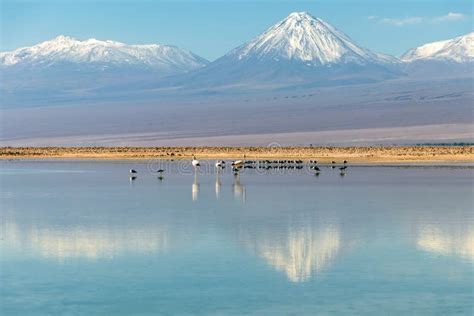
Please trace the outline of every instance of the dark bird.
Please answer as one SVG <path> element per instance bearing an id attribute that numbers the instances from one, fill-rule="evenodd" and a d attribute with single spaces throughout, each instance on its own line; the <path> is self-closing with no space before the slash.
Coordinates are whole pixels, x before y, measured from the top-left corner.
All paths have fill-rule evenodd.
<path id="1" fill-rule="evenodd" d="M 163 174 L 165 170 L 161 169 L 160 169 L 156 172 L 161 174 L 162 172 Z"/>
<path id="2" fill-rule="evenodd" d="M 133 169 L 130 169 L 130 173 L 135 174 L 137 174 L 137 171 Z"/>
<path id="3" fill-rule="evenodd" d="M 339 170 L 343 171 L 348 168 L 346 167 L 348 166 L 342 166 L 344 167 L 340 167 Z"/>

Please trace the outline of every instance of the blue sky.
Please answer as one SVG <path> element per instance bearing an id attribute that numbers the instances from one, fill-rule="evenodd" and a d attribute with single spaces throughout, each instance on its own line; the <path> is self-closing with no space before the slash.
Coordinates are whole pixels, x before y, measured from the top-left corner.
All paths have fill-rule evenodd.
<path id="1" fill-rule="evenodd" d="M 19 47 L 28 46 L 50 39 L 62 34 L 82 39 L 93 38 L 114 40 L 132 44 L 142 44 L 149 43 L 170 44 L 188 49 L 208 59 L 212 60 L 224 54 L 231 49 L 249 40 L 294 11 L 306 11 L 329 22 L 363 46 L 379 52 L 399 55 L 408 49 L 430 41 L 446 39 L 473 31 L 472 0 L 385 0 L 353 0 L 287 1 L 279 0 L 235 1 L 215 0 L 211 1 L 185 0 L 168 1 L 92 0 L 28 0 L 1 0 L 1 28 L 0 51 L 12 50 Z"/>

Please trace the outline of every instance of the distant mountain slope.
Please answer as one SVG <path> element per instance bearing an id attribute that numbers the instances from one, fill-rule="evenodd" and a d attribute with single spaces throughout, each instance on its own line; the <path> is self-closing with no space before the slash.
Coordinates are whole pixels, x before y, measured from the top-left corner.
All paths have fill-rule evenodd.
<path id="1" fill-rule="evenodd" d="M 109 68 L 118 68 L 122 67 L 152 70 L 166 75 L 180 73 L 196 69 L 205 66 L 208 62 L 204 59 L 188 51 L 173 46 L 161 45 L 129 45 L 119 42 L 91 39 L 80 41 L 73 38 L 61 35 L 52 40 L 41 43 L 31 47 L 22 48 L 9 52 L 0 52 L 0 65 L 4 68 L 17 67 L 39 70 L 45 70 L 57 67 L 69 66 L 79 70 L 83 67 L 91 68 L 96 67 L 98 71 L 103 71 Z"/>
<path id="2" fill-rule="evenodd" d="M 222 57 L 211 63 L 206 67 L 182 77 L 177 85 L 201 87 L 238 87 L 242 88 L 277 87 L 297 85 L 331 85 L 339 83 L 350 83 L 371 82 L 394 77 L 396 72 L 393 66 L 400 62 L 394 57 L 375 53 L 356 44 L 347 36 L 326 22 L 305 12 L 294 12 L 254 39 L 234 49 Z"/>
<path id="3" fill-rule="evenodd" d="M 474 61 L 474 31 L 465 35 L 457 37 L 453 39 L 429 43 L 428 43 L 408 51 L 400 58 L 405 62 L 424 61 L 430 60 L 455 62 L 461 63 Z"/>

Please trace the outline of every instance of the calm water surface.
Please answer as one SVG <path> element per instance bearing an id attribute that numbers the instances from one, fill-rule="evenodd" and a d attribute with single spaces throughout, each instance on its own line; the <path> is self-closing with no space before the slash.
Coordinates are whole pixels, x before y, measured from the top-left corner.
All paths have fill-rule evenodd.
<path id="1" fill-rule="evenodd" d="M 0 315 L 58 314 L 97 314 L 232 315 L 253 314 L 272 315 L 361 314 L 368 315 L 405 314 L 473 315 L 474 248 L 473 169 L 442 167 L 350 167 L 343 178 L 336 170 L 324 167 L 319 178 L 304 171 L 277 171 L 261 172 L 246 170 L 237 178 L 228 169 L 218 175 L 205 165 L 197 176 L 183 163 L 163 163 L 166 169 L 163 181 L 149 171 L 163 165 L 131 162 L 3 161 L 0 165 L 1 182 L 0 217 Z M 129 180 L 129 168 L 138 169 L 138 179 Z"/>

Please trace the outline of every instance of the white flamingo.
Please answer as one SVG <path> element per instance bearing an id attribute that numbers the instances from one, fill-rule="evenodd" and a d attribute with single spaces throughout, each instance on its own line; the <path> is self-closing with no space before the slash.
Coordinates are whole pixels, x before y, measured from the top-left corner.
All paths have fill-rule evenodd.
<path id="1" fill-rule="evenodd" d="M 237 160 L 233 162 L 232 161 L 232 166 L 236 169 L 240 168 L 244 165 L 245 159 L 245 154 L 243 157 L 243 160 Z"/>
<path id="2" fill-rule="evenodd" d="M 198 161 L 195 156 L 193 156 L 192 165 L 194 168 L 199 167 L 200 165 L 199 159 Z"/>

